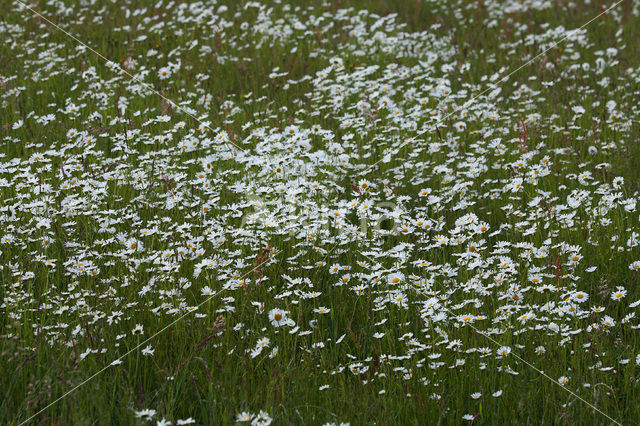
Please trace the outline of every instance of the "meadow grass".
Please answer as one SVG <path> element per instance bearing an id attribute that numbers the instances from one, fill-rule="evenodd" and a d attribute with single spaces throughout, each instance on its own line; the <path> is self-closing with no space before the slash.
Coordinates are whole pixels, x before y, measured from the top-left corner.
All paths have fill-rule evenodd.
<path id="1" fill-rule="evenodd" d="M 640 178 L 637 99 L 640 70 L 639 5 L 627 0 L 579 32 L 571 33 L 613 3 L 521 1 L 358 1 L 314 2 L 176 1 L 96 2 L 67 0 L 29 3 L 31 7 L 111 60 L 109 64 L 16 2 L 8 0 L 0 12 L 0 268 L 2 300 L 0 322 L 0 424 L 227 424 L 245 420 L 257 424 L 460 424 L 610 424 L 637 424 L 640 357 L 637 317 L 640 238 L 637 205 Z M 568 39 L 502 82 L 502 78 L 568 34 Z"/>

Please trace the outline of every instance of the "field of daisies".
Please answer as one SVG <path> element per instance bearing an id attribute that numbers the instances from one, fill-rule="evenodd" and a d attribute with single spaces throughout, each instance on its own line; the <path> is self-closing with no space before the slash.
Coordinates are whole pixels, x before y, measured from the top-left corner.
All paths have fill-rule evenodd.
<path id="1" fill-rule="evenodd" d="M 326 1 L 154 0 L 6 0 L 0 14 L 0 425 L 366 424 L 640 424 L 640 209 L 640 2 L 629 0 L 342 0 Z"/>

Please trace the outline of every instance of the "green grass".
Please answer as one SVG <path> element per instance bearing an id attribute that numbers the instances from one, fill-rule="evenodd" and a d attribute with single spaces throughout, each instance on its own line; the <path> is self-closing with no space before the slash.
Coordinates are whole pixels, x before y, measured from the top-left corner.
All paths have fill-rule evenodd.
<path id="1" fill-rule="evenodd" d="M 267 413 L 275 424 L 460 424 L 468 413 L 476 424 L 585 424 L 638 424 L 638 335 L 635 322 L 638 276 L 628 265 L 639 260 L 638 247 L 626 243 L 640 229 L 638 211 L 618 201 L 638 199 L 638 94 L 640 45 L 637 6 L 628 0 L 584 29 L 583 38 L 567 40 L 499 84 L 499 79 L 542 52 L 569 31 L 585 23 L 610 5 L 599 1 L 564 3 L 537 9 L 535 2 L 338 1 L 266 3 L 261 10 L 247 2 L 230 2 L 177 2 L 156 7 L 156 2 L 37 2 L 36 10 L 118 65 L 135 58 L 131 73 L 164 96 L 191 109 L 188 116 L 123 73 L 110 70 L 105 61 L 12 1 L 0 10 L 0 282 L 0 371 L 0 424 L 143 424 L 136 412 L 155 409 L 154 421 L 192 418 L 199 424 L 233 424 L 240 413 Z M 266 316 L 273 308 L 283 309 L 296 326 L 274 327 Z M 537 169 L 545 175 L 513 192 L 506 186 Z M 470 212 L 489 229 L 480 232 L 456 222 Z M 162 80 L 158 70 L 180 60 L 180 69 Z M 520 151 L 521 121 L 526 119 L 527 153 Z M 270 344 L 254 358 L 251 353 L 263 336 Z M 579 290 L 589 295 L 583 305 L 570 300 Z M 418 194 L 426 187 L 442 199 L 434 201 Z M 619 285 L 628 291 L 621 301 L 611 299 Z M 570 390 L 611 417 L 598 413 L 566 390 Z M 580 183 L 576 175 L 591 171 L 590 185 Z M 433 94 L 438 85 L 447 85 L 451 96 Z M 512 348 L 510 356 L 495 356 L 500 345 Z M 57 115 L 49 125 L 35 119 L 49 113 Z M 614 319 L 616 326 L 602 327 L 604 314 Z M 76 113 L 63 112 L 69 101 L 80 107 Z M 424 305 L 432 297 L 441 300 L 431 311 Z M 537 317 L 523 322 L 517 318 L 531 311 Z M 550 322 L 562 327 L 561 334 L 548 330 Z M 544 246 L 547 254 L 538 258 L 531 253 Z M 161 115 L 170 116 L 168 123 L 150 121 Z M 473 328 L 459 318 L 474 315 Z M 530 281 L 537 273 L 546 289 Z M 487 97 L 497 85 L 501 93 Z M 437 245 L 439 235 L 450 243 Z"/>

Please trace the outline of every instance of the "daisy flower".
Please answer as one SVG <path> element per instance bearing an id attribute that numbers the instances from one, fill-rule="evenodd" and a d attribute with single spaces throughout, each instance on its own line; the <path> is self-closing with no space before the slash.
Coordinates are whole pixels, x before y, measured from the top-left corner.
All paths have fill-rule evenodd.
<path id="1" fill-rule="evenodd" d="M 507 346 L 502 346 L 504 347 L 500 347 L 497 351 L 497 354 L 501 356 L 506 356 L 511 352 L 511 348 Z"/>
<path id="2" fill-rule="evenodd" d="M 612 317 L 605 315 L 601 321 L 602 325 L 606 327 L 611 327 L 615 326 L 616 322 L 615 321 Z"/>
<path id="3" fill-rule="evenodd" d="M 136 411 L 135 414 L 137 418 L 141 418 L 149 420 L 153 418 L 156 414 L 156 410 L 152 409 L 144 409 L 140 411 Z"/>
<path id="4" fill-rule="evenodd" d="M 236 417 L 235 421 L 238 422 L 249 422 L 254 416 L 254 415 L 248 412 L 241 412 L 236 415 Z"/>
<path id="5" fill-rule="evenodd" d="M 589 297 L 589 296 L 587 293 L 580 291 L 575 293 L 572 296 L 572 300 L 577 303 L 582 303 L 587 301 Z"/>
<path id="6" fill-rule="evenodd" d="M 611 294 L 611 299 L 615 301 L 619 301 L 620 300 L 626 296 L 627 292 L 623 287 L 617 287 L 616 291 Z"/>
<path id="7" fill-rule="evenodd" d="M 172 72 L 171 73 L 171 68 L 167 67 L 163 67 L 158 70 L 158 75 L 159 79 L 163 80 L 168 78 L 171 76 Z"/>
<path id="8" fill-rule="evenodd" d="M 150 345 L 149 345 L 142 350 L 142 354 L 148 356 L 153 356 L 155 349 Z"/>
<path id="9" fill-rule="evenodd" d="M 276 308 L 269 311 L 268 316 L 271 323 L 274 327 L 279 327 L 287 324 L 288 320 L 286 311 Z"/>

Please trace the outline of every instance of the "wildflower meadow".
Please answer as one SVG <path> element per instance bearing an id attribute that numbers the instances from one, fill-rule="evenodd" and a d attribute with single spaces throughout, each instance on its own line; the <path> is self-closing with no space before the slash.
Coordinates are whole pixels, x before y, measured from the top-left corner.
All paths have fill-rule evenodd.
<path id="1" fill-rule="evenodd" d="M 579 424 L 640 424 L 640 165 L 640 1 L 627 0 L 1 0 L 0 11 L 0 425 L 144 425 Z"/>

